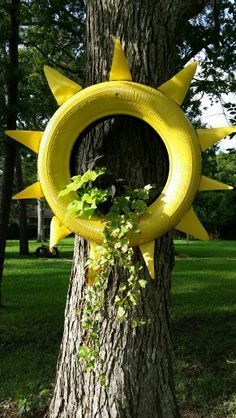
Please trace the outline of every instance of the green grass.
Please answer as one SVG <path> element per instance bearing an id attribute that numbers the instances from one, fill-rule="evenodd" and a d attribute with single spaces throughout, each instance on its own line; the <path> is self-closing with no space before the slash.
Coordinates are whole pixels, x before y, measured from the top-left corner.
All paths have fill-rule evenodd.
<path id="1" fill-rule="evenodd" d="M 175 369 L 175 377 L 178 398 L 183 409 L 197 411 L 201 417 L 236 417 L 236 241 L 215 241 L 209 242 L 189 241 L 176 241 L 176 248 L 181 257 L 177 259 L 173 274 L 172 297 L 172 322 Z M 23 398 L 38 393 L 43 388 L 48 388 L 54 379 L 56 362 L 62 333 L 64 308 L 73 250 L 73 239 L 66 239 L 59 248 L 61 255 L 61 259 L 38 259 L 32 255 L 28 257 L 18 257 L 17 242 L 8 242 L 5 275 L 3 286 L 3 300 L 4 306 L 0 311 L 1 318 L 0 327 L 0 377 L 1 381 L 0 400 Z M 31 242 L 31 252 L 39 245 Z"/>
<path id="2" fill-rule="evenodd" d="M 175 371 L 178 395 L 183 406 L 208 413 L 215 413 L 217 417 L 236 417 L 236 242 L 230 241 L 221 241 L 203 242 L 193 241 L 189 243 L 178 241 L 175 246 L 178 253 L 189 255 L 190 258 L 181 258 L 176 263 L 173 276 L 172 309 L 173 342 L 175 353 Z"/>
<path id="3" fill-rule="evenodd" d="M 48 387 L 53 382 L 58 351 L 62 333 L 64 308 L 72 256 L 73 242 L 70 238 L 58 247 L 62 257 L 55 259 L 39 259 L 33 255 L 25 257 L 19 257 L 17 243 L 13 241 L 8 243 L 3 286 L 3 306 L 0 310 L 1 319 L 0 326 L 0 377 L 1 381 L 0 400 L 12 399 L 27 397 L 32 393 L 37 393 L 43 388 Z M 31 242 L 30 249 L 32 254 L 40 244 Z"/>

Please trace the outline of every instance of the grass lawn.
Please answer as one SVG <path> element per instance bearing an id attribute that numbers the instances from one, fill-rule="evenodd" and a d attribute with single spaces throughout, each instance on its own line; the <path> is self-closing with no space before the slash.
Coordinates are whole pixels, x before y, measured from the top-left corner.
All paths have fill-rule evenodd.
<path id="1" fill-rule="evenodd" d="M 175 376 L 178 398 L 187 417 L 236 417 L 236 241 L 215 241 L 209 242 L 189 241 L 176 241 L 176 249 L 182 256 L 177 259 L 173 275 L 172 298 L 172 317 L 173 343 L 175 355 Z M 49 388 L 54 379 L 56 361 L 62 334 L 64 308 L 73 248 L 73 239 L 67 239 L 58 247 L 62 257 L 58 259 L 39 259 L 32 255 L 28 257 L 18 257 L 17 242 L 12 241 L 8 242 L 5 275 L 3 286 L 3 300 L 4 306 L 0 311 L 0 377 L 1 381 L 0 400 L 27 398 L 32 394 L 38 394 L 41 389 Z M 39 244 L 31 243 L 30 248 L 32 253 Z M 196 413 L 191 416 L 191 410 Z"/>
<path id="2" fill-rule="evenodd" d="M 189 258 L 181 258 L 177 260 L 173 276 L 172 311 L 173 342 L 175 354 L 175 378 L 177 385 L 178 398 L 181 399 L 181 404 L 188 409 L 198 410 L 204 413 L 198 416 L 236 417 L 236 241 L 217 241 L 205 242 L 193 241 L 188 244 L 184 241 L 176 241 L 176 249 L 178 253 L 189 255 Z"/>
<path id="3" fill-rule="evenodd" d="M 1 319 L 0 324 L 0 379 L 1 383 L 0 394 L 0 401 L 9 398 L 22 398 L 27 397 L 32 393 L 37 393 L 44 388 L 48 388 L 54 378 L 56 362 L 62 333 L 64 308 L 73 250 L 73 239 L 68 239 L 57 247 L 61 253 L 61 257 L 57 259 L 48 259 L 38 258 L 33 255 L 25 257 L 19 257 L 18 252 L 17 242 L 9 241 L 7 248 L 7 257 L 5 267 L 5 275 L 2 292 L 3 306 L 0 310 Z M 39 245 L 38 243 L 30 243 L 30 250 L 32 254 Z"/>

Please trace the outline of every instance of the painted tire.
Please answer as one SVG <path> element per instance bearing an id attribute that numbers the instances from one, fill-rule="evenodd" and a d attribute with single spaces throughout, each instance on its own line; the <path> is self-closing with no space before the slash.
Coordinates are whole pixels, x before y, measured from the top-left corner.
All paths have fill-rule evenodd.
<path id="1" fill-rule="evenodd" d="M 177 104 L 159 91 L 146 86 L 131 82 L 121 81 L 104 82 L 87 88 L 74 95 L 61 106 L 50 121 L 45 131 L 40 145 L 38 163 L 39 178 L 45 197 L 57 218 L 73 232 L 98 244 L 102 244 L 104 223 L 101 218 L 79 219 L 75 216 L 65 217 L 65 213 L 69 203 L 77 198 L 77 194 L 73 192 L 63 197 L 58 197 L 59 192 L 70 182 L 70 160 L 73 147 L 80 134 L 93 123 L 103 118 L 115 115 L 125 115 L 135 117 L 146 122 L 160 135 L 167 149 L 169 160 L 169 173 L 167 181 L 162 193 L 153 204 L 149 206 L 147 213 L 140 218 L 139 227 L 141 232 L 131 237 L 130 245 L 140 245 L 154 240 L 176 226 L 191 207 L 199 186 L 201 171 L 201 156 L 199 144 L 194 129 Z"/>

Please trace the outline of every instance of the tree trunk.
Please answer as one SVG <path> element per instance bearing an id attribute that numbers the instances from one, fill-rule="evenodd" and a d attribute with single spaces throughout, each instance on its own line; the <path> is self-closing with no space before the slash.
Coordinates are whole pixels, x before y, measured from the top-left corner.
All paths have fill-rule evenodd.
<path id="1" fill-rule="evenodd" d="M 105 302 L 100 325 L 100 349 L 104 362 L 107 384 L 101 385 L 98 372 L 85 372 L 77 357 L 77 350 L 83 338 L 81 323 L 83 312 L 86 283 L 85 272 L 85 265 L 88 255 L 87 242 L 80 238 L 76 241 L 72 271 L 66 307 L 64 333 L 58 362 L 55 389 L 48 414 L 48 418 L 91 418 L 95 417 L 128 418 L 173 418 L 179 416 L 172 374 L 169 300 L 170 292 L 170 277 L 174 259 L 171 236 L 168 234 L 155 242 L 155 268 L 156 276 L 154 280 L 148 279 L 148 285 L 142 293 L 141 300 L 134 312 L 130 312 L 128 320 L 121 324 L 117 319 L 114 307 L 114 302 L 120 282 L 125 279 L 122 271 L 115 267 L 104 290 L 105 294 Z M 203 6 L 203 1 L 173 1 L 169 4 L 166 0 L 151 2 L 147 0 L 89 0 L 87 4 L 87 63 L 88 85 L 107 80 L 111 64 L 114 36 L 118 33 L 123 41 L 134 81 L 156 87 L 173 75 L 175 68 L 175 38 L 178 25 L 184 18 L 189 17 L 191 2 L 192 10 Z M 104 155 L 105 165 L 109 167 L 115 176 L 125 178 L 131 187 L 139 187 L 145 184 L 154 183 L 161 187 L 165 184 L 168 168 L 166 151 L 161 140 L 151 129 L 142 122 L 121 116 L 108 123 L 100 124 L 80 145 L 80 159 L 90 159 L 100 154 Z M 148 322 L 144 327 L 131 328 L 131 319 L 134 314 Z M 138 249 L 135 256 L 141 260 Z"/>
<path id="2" fill-rule="evenodd" d="M 18 54 L 19 32 L 19 12 L 20 0 L 12 0 L 9 7 L 10 25 L 9 50 L 9 66 L 7 70 L 7 78 L 6 82 L 7 92 L 7 129 L 16 129 L 17 110 L 18 100 Z M 16 152 L 16 142 L 9 139 L 5 143 L 5 156 L 3 168 L 2 184 L 0 198 L 0 305 L 1 303 L 1 286 L 5 254 L 6 241 L 9 218 L 14 172 Z"/>
<path id="3" fill-rule="evenodd" d="M 19 234 L 19 242 L 20 246 L 19 251 L 20 255 L 29 255 L 28 236 L 27 214 L 27 204 L 25 200 L 19 200 L 18 202 L 18 206 Z M 16 168 L 15 172 L 16 178 L 16 182 L 17 190 L 20 190 L 19 191 L 24 189 L 24 184 L 23 180 L 22 173 L 21 161 L 19 152 L 18 150 L 16 161 Z"/>
<path id="4" fill-rule="evenodd" d="M 37 242 L 45 243 L 45 231 L 44 216 L 44 212 L 45 208 L 44 207 L 44 203 L 42 199 L 37 199 Z"/>

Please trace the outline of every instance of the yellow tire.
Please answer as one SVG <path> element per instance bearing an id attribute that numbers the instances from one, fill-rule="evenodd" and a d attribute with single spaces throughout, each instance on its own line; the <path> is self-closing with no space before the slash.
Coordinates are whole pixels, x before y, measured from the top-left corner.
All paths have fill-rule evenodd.
<path id="1" fill-rule="evenodd" d="M 63 197 L 58 197 L 59 192 L 70 182 L 70 160 L 73 147 L 80 134 L 93 123 L 101 119 L 115 115 L 125 115 L 135 117 L 146 122 L 160 135 L 167 149 L 169 160 L 169 173 L 167 181 L 162 193 L 148 209 L 147 213 L 140 218 L 139 227 L 141 232 L 131 237 L 130 245 L 139 245 L 156 239 L 177 225 L 190 208 L 198 190 L 201 174 L 201 155 L 199 143 L 194 129 L 178 105 L 171 99 L 161 92 L 147 86 L 127 81 L 111 81 L 89 87 L 77 93 L 68 100 L 59 108 L 50 121 L 43 135 L 40 145 L 38 163 L 39 180 L 45 197 L 57 218 L 73 232 L 98 244 L 102 244 L 104 223 L 101 218 L 82 219 L 72 215 L 67 218 L 65 216 L 66 210 L 70 202 L 77 198 L 77 194 L 73 192 Z"/>

